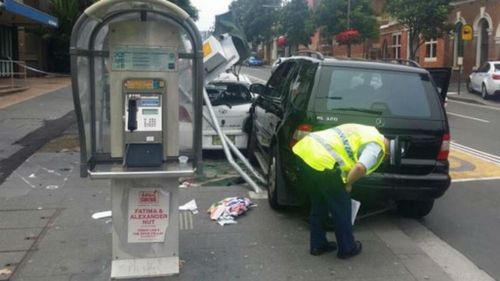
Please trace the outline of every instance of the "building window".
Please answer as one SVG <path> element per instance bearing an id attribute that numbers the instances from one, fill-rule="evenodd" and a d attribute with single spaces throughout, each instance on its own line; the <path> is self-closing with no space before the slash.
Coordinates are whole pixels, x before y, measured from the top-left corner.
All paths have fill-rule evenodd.
<path id="1" fill-rule="evenodd" d="M 434 38 L 427 41 L 425 42 L 426 52 L 425 57 L 425 61 L 436 61 L 437 59 L 437 40 Z"/>
<path id="2" fill-rule="evenodd" d="M 392 42 L 393 44 L 391 46 L 394 58 L 395 59 L 400 59 L 401 57 L 401 34 L 399 33 L 392 35 Z"/>

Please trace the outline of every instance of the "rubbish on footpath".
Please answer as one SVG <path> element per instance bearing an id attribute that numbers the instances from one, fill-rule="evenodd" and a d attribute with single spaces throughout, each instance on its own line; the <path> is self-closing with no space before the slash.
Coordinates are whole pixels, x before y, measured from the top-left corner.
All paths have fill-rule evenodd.
<path id="1" fill-rule="evenodd" d="M 190 201 L 181 206 L 179 206 L 179 211 L 190 211 L 194 214 L 197 214 L 198 212 L 198 210 L 197 205 L 195 200 L 194 199 Z"/>
<path id="2" fill-rule="evenodd" d="M 228 197 L 216 203 L 212 204 L 210 208 L 206 211 L 209 213 L 211 220 L 215 220 L 222 226 L 226 224 L 236 224 L 235 219 L 240 216 L 247 212 L 250 208 L 255 206 L 250 199 L 243 197 Z"/>
<path id="3" fill-rule="evenodd" d="M 92 218 L 95 219 L 100 219 L 110 217 L 112 217 L 112 212 L 110 211 L 103 211 L 101 212 L 97 212 L 93 214 L 92 213 Z"/>

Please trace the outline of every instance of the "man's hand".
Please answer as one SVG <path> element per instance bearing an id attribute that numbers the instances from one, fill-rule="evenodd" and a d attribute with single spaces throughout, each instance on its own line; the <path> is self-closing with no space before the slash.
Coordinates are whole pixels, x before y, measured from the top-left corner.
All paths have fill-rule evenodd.
<path id="1" fill-rule="evenodd" d="M 352 185 L 362 177 L 366 174 L 366 169 L 363 164 L 362 164 L 358 162 L 354 166 L 348 173 L 346 185 L 345 184 L 346 191 L 350 193 L 352 189 Z"/>

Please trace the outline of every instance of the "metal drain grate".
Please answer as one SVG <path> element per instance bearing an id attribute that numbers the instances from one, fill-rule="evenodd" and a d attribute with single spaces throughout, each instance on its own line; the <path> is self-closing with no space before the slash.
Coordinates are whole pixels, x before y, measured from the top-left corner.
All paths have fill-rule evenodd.
<path id="1" fill-rule="evenodd" d="M 179 229 L 182 230 L 191 230 L 194 228 L 193 225 L 193 215 L 191 211 L 180 211 L 179 214 Z"/>

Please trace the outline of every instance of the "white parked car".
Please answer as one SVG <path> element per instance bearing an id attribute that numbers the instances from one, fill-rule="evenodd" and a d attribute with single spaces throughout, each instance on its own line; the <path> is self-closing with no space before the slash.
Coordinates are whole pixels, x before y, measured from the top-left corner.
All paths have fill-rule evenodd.
<path id="1" fill-rule="evenodd" d="M 236 146 L 241 149 L 247 147 L 247 135 L 245 127 L 249 121 L 249 111 L 254 97 L 249 90 L 250 81 L 245 75 L 239 75 L 239 80 L 232 74 L 226 74 L 221 76 L 216 80 L 209 83 L 206 87 L 206 89 L 212 103 L 213 108 L 222 130 Z M 202 149 L 209 150 L 222 149 L 221 141 L 215 130 L 210 125 L 206 120 L 203 120 L 202 137 Z M 204 108 L 206 114 L 208 117 L 208 110 Z"/>
<path id="2" fill-rule="evenodd" d="M 500 94 L 500 61 L 487 61 L 481 65 L 478 69 L 470 74 L 467 83 L 467 88 L 469 92 L 480 92 L 483 99 L 486 99 L 496 94 Z"/>

